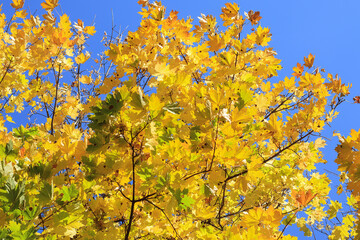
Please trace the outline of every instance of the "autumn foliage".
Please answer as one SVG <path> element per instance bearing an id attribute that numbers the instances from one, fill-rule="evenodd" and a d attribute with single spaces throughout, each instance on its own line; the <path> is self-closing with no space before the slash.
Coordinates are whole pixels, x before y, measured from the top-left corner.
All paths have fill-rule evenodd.
<path id="1" fill-rule="evenodd" d="M 11 16 L 0 15 L 0 111 L 0 157 L 0 237 L 6 239 L 297 239 L 286 231 L 289 225 L 295 225 L 309 237 L 314 231 L 330 239 L 345 239 L 356 236 L 358 197 L 360 193 L 358 167 L 360 134 L 355 131 L 337 147 L 342 180 L 352 192 L 346 204 L 350 210 L 340 217 L 342 204 L 329 198 L 330 182 L 328 175 L 317 170 L 320 163 L 325 163 L 320 150 L 327 144 L 320 133 L 337 115 L 336 109 L 349 93 L 349 86 L 342 83 L 340 78 L 314 66 L 314 56 L 310 54 L 294 67 L 292 76 L 280 80 L 277 76 L 281 66 L 275 50 L 268 46 L 272 37 L 269 28 L 260 25 L 261 13 L 251 11 L 242 16 L 236 3 L 226 3 L 219 20 L 209 15 L 200 15 L 198 24 L 192 19 L 179 19 L 176 11 L 169 11 L 159 2 L 140 0 L 142 20 L 138 29 L 121 37 L 115 34 L 105 35 L 103 41 L 107 51 L 97 57 L 85 50 L 86 40 L 95 33 L 95 28 L 79 20 L 73 23 L 66 14 L 59 16 L 53 10 L 59 5 L 58 0 L 46 0 L 41 5 L 44 15 L 32 16 L 23 8 L 24 0 L 13 0 L 12 7 L 17 11 Z M 25 120 L 12 118 L 14 111 L 29 117 L 26 126 L 20 126 Z M 8 129 L 13 119 L 19 127 Z"/>

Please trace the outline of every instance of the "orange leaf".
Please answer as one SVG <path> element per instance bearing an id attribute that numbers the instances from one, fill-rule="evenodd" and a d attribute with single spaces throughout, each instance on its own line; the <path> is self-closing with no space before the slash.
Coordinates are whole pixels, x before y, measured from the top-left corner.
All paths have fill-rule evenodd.
<path id="1" fill-rule="evenodd" d="M 305 206 L 312 201 L 312 199 L 318 194 L 313 194 L 311 190 L 309 190 L 305 192 L 305 190 L 301 190 L 299 191 L 295 191 L 292 193 L 292 197 L 302 206 L 304 207 Z"/>
<path id="2" fill-rule="evenodd" d="M 10 5 L 17 10 L 23 7 L 24 4 L 24 0 L 13 0 L 13 4 L 12 2 Z"/>
<path id="3" fill-rule="evenodd" d="M 360 96 L 356 96 L 353 98 L 354 102 L 355 103 L 360 103 Z"/>
<path id="4" fill-rule="evenodd" d="M 299 63 L 297 63 L 297 66 L 293 68 L 294 73 L 291 75 L 298 77 L 300 77 L 302 74 L 304 70 L 304 67 Z"/>
<path id="5" fill-rule="evenodd" d="M 45 0 L 45 2 L 41 3 L 41 5 L 45 10 L 50 11 L 54 9 L 54 8 L 58 6 L 58 0 Z"/>
<path id="6" fill-rule="evenodd" d="M 251 9 L 246 15 L 247 17 L 250 21 L 252 25 L 255 25 L 259 23 L 257 22 L 263 18 L 260 15 L 260 13 L 261 12 L 257 11 L 254 13 Z"/>
<path id="7" fill-rule="evenodd" d="M 147 0 L 139 0 L 137 3 L 141 5 L 143 6 L 141 7 L 144 7 L 148 5 L 149 3 L 149 1 Z"/>
<path id="8" fill-rule="evenodd" d="M 27 150 L 23 147 L 21 147 L 19 151 L 19 154 L 22 159 L 25 155 L 26 151 Z"/>
<path id="9" fill-rule="evenodd" d="M 227 7 L 223 7 L 222 10 L 223 14 L 219 15 L 223 18 L 227 18 L 225 17 L 231 18 L 237 16 L 239 9 L 238 5 L 235 3 L 226 3 L 225 6 Z"/>
<path id="10" fill-rule="evenodd" d="M 304 57 L 304 60 L 305 64 L 304 65 L 309 68 L 311 68 L 313 65 L 315 56 L 310 53 L 308 57 L 306 57 L 308 58 Z"/>

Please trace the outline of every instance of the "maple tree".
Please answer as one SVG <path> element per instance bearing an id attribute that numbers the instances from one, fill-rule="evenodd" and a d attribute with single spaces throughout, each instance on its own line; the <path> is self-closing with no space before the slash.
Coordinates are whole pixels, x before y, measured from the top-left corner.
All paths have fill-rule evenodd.
<path id="1" fill-rule="evenodd" d="M 325 162 L 319 149 L 324 147 L 326 142 L 321 137 L 321 130 L 337 116 L 336 109 L 349 93 L 349 88 L 339 78 L 314 67 L 314 56 L 310 54 L 294 67 L 292 77 L 281 80 L 273 79 L 282 67 L 274 49 L 268 47 L 271 37 L 269 28 L 260 26 L 261 13 L 251 11 L 242 16 L 236 3 L 227 3 L 222 10 L 220 26 L 213 15 L 201 15 L 198 25 L 193 25 L 193 19 L 178 19 L 176 10 L 168 13 L 162 3 L 140 0 L 142 20 L 138 29 L 128 33 L 124 41 L 119 37 L 105 36 L 103 40 L 107 50 L 95 60 L 85 49 L 87 39 L 96 32 L 94 26 L 87 26 L 80 20 L 72 24 L 66 14 L 55 16 L 53 9 L 59 5 L 58 0 L 46 0 L 41 5 L 46 12 L 42 17 L 29 15 L 23 8 L 24 0 L 13 0 L 12 6 L 16 11 L 11 17 L 0 14 L 0 62 L 0 111 L 0 154 L 2 158 L 0 169 L 0 237 L 6 239 L 59 239 L 214 239 L 297 239 L 286 233 L 287 226 L 295 224 L 307 235 L 311 235 L 312 229 L 325 230 L 330 239 L 356 237 L 358 192 L 356 163 L 359 133 L 353 132 L 351 137 L 343 142 L 338 161 L 343 179 L 352 179 L 348 186 L 353 191 L 347 202 L 354 212 L 347 214 L 337 223 L 326 223 L 338 215 L 342 204 L 329 199 L 330 181 L 327 175 L 319 172 L 316 164 Z M 4 123 L 13 121 L 10 113 L 29 111 L 29 124 L 8 131 Z M 90 60 L 94 60 L 94 67 L 88 67 Z"/>

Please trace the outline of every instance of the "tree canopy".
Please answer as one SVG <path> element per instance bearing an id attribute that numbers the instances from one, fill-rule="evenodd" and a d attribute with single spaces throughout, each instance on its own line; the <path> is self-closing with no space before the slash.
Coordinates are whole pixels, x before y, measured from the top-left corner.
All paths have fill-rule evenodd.
<path id="1" fill-rule="evenodd" d="M 0 157 L 0 238 L 5 239 L 286 239 L 297 239 L 285 230 L 291 225 L 295 225 L 309 237 L 315 231 L 330 239 L 355 239 L 358 233 L 359 167 L 360 132 L 353 131 L 349 137 L 338 135 L 340 142 L 337 148 L 340 178 L 343 183 L 337 190 L 339 194 L 347 194 L 347 202 L 337 202 L 330 197 L 330 179 L 318 169 L 319 164 L 326 162 L 320 149 L 325 147 L 326 141 L 321 134 L 325 125 L 329 125 L 338 114 L 336 110 L 348 94 L 350 86 L 342 83 L 341 79 L 314 65 L 315 56 L 310 54 L 294 67 L 292 75 L 283 79 L 277 77 L 281 66 L 275 50 L 269 46 L 271 35 L 269 28 L 260 25 L 260 12 L 250 11 L 241 16 L 237 3 L 226 3 L 219 18 L 209 15 L 200 15 L 198 24 L 190 18 L 179 19 L 176 11 L 168 12 L 160 2 L 138 1 L 142 19 L 137 30 L 123 35 L 114 31 L 104 36 L 102 43 L 107 50 L 97 56 L 86 49 L 86 41 L 96 32 L 94 26 L 87 26 L 80 20 L 72 23 L 69 16 L 53 13 L 59 4 L 58 0 L 45 0 L 41 5 L 43 15 L 33 16 L 23 9 L 24 0 L 13 0 L 11 6 L 16 10 L 12 16 L 0 15 Z M 5 125 L 13 120 L 14 111 L 29 119 L 26 125 L 8 130 Z"/>

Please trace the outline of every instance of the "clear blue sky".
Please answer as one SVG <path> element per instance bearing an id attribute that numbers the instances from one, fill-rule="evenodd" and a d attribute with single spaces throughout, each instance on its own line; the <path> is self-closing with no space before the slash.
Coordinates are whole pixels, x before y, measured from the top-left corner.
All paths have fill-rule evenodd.
<path id="1" fill-rule="evenodd" d="M 335 172 L 337 167 L 333 162 L 336 157 L 334 149 L 338 140 L 331 135 L 334 129 L 344 135 L 348 135 L 351 129 L 359 130 L 360 126 L 359 122 L 360 116 L 360 104 L 352 104 L 352 98 L 360 93 L 360 83 L 356 72 L 360 69 L 360 49 L 356 45 L 360 38 L 359 23 L 360 1 L 354 0 L 326 0 L 304 0 L 300 1 L 278 0 L 239 0 L 231 1 L 239 4 L 241 13 L 251 10 L 260 11 L 262 18 L 261 25 L 270 28 L 273 35 L 270 45 L 278 54 L 278 58 L 282 60 L 283 69 L 280 73 L 280 78 L 291 75 L 292 69 L 298 62 L 303 62 L 303 57 L 311 53 L 316 56 L 315 65 L 325 68 L 327 72 L 334 74 L 338 73 L 342 79 L 344 83 L 352 83 L 351 94 L 338 110 L 340 111 L 339 117 L 332 123 L 332 129 L 328 128 L 323 134 L 331 140 L 323 151 L 328 162 L 324 168 Z M 114 24 L 123 29 L 134 30 L 138 27 L 140 20 L 139 12 L 141 7 L 133 0 L 60 0 L 61 8 L 64 13 L 68 14 L 72 22 L 82 19 L 86 25 L 91 25 L 94 21 L 97 32 L 90 42 L 90 49 L 93 54 L 99 51 L 96 47 L 104 31 L 110 32 L 112 21 L 112 11 L 114 18 Z M 179 11 L 179 16 L 185 18 L 190 15 L 198 23 L 197 17 L 202 13 L 213 15 L 217 17 L 221 14 L 221 9 L 227 1 L 219 0 L 184 0 L 180 1 L 170 0 L 161 1 L 167 7 L 167 11 L 174 10 Z M 37 9 L 43 14 L 40 6 L 41 0 L 27 0 L 24 6 L 34 13 Z M 14 11 L 9 5 L 12 0 L 3 0 L 3 11 L 8 15 Z M 334 178 L 334 187 L 337 180 Z M 295 230 L 285 231 L 289 233 Z M 296 234 L 301 237 L 301 233 Z"/>

